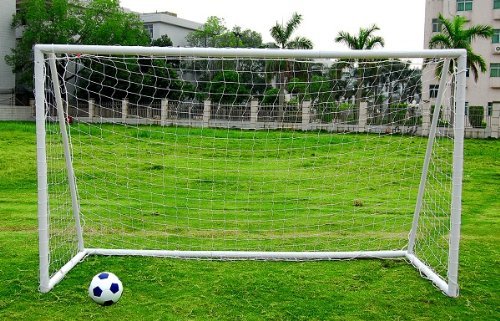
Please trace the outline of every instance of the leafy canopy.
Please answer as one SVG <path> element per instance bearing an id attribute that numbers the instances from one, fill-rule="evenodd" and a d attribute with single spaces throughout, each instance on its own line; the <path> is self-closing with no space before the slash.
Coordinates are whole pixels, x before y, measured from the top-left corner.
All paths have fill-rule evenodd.
<path id="1" fill-rule="evenodd" d="M 467 63 L 473 74 L 476 82 L 478 78 L 479 70 L 484 73 L 487 69 L 485 60 L 479 55 L 474 52 L 471 43 L 477 38 L 483 38 L 487 39 L 493 37 L 493 27 L 486 25 L 476 25 L 472 26 L 468 29 L 464 28 L 467 22 L 466 18 L 460 16 L 456 16 L 451 19 L 445 19 L 441 13 L 438 18 L 443 27 L 441 33 L 436 34 L 429 40 L 429 48 L 454 49 L 467 49 Z M 453 64 L 451 64 L 450 68 L 454 68 Z"/>
<path id="2" fill-rule="evenodd" d="M 207 20 L 199 29 L 190 33 L 186 38 L 189 45 L 195 47 L 206 47 L 225 48 L 229 47 L 234 48 L 240 47 L 245 48 L 257 48 L 262 46 L 262 36 L 258 32 L 248 29 L 243 30 L 240 26 L 235 26 L 230 30 L 226 27 L 223 19 L 215 16 L 211 16 Z"/>
<path id="3" fill-rule="evenodd" d="M 18 85 L 28 90 L 32 87 L 33 64 L 32 55 L 32 47 L 36 44 L 44 43 L 65 44 L 89 44 L 112 45 L 149 45 L 150 41 L 149 36 L 138 16 L 132 13 L 124 12 L 121 8 L 118 0 L 93 0 L 86 2 L 79 0 L 26 0 L 21 3 L 19 12 L 14 15 L 12 28 L 23 27 L 23 36 L 17 43 L 11 54 L 6 57 L 7 62 L 18 76 Z"/>

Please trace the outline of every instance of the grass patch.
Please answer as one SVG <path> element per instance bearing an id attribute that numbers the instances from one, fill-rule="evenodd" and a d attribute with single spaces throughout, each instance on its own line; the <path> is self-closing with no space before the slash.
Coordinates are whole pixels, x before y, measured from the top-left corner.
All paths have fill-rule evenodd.
<path id="1" fill-rule="evenodd" d="M 460 298 L 454 299 L 445 297 L 405 262 L 396 260 L 367 260 L 332 262 L 222 262 L 144 258 L 120 258 L 90 257 L 80 264 L 49 294 L 37 292 L 38 274 L 35 125 L 31 123 L 1 122 L 0 127 L 0 302 L 0 320 L 126 319 L 199 320 L 443 320 L 500 320 L 498 245 L 500 241 L 498 183 L 500 176 L 500 142 L 493 140 L 465 140 L 465 154 L 462 235 L 460 254 Z M 375 217 L 400 227 L 402 223 L 391 201 L 391 190 L 404 190 L 415 182 L 396 183 L 402 176 L 400 159 L 406 155 L 404 149 L 422 146 L 422 138 L 406 137 L 404 146 L 394 139 L 384 161 L 376 154 L 378 147 L 366 142 L 366 136 L 284 132 L 279 139 L 270 139 L 264 144 L 252 144 L 258 135 L 273 135 L 272 132 L 231 131 L 150 127 L 127 133 L 107 125 L 100 130 L 78 124 L 71 134 L 88 131 L 96 134 L 88 146 L 75 156 L 76 164 L 93 156 L 92 171 L 81 177 L 81 194 L 91 196 L 100 194 L 88 189 L 93 181 L 114 183 L 114 189 L 105 189 L 119 191 L 128 183 L 127 190 L 132 192 L 144 184 L 164 186 L 153 178 L 159 173 L 187 187 L 173 192 L 146 195 L 150 199 L 171 198 L 178 208 L 163 207 L 134 210 L 140 206 L 130 199 L 82 198 L 82 210 L 96 213 L 105 210 L 117 216 L 124 207 L 130 211 L 125 225 L 113 224 L 113 219 L 102 218 L 104 226 L 86 221 L 88 227 L 108 226 L 109 231 L 133 232 L 146 227 L 152 232 L 141 236 L 141 242 L 150 242 L 150 247 L 164 241 L 165 234 L 155 228 L 169 220 L 175 221 L 175 213 L 191 208 L 190 215 L 200 218 L 210 214 L 215 219 L 224 219 L 231 234 L 225 234 L 220 245 L 213 241 L 218 231 L 212 221 L 196 220 L 196 243 L 187 243 L 180 227 L 186 224 L 171 225 L 168 242 L 190 248 L 203 245 L 216 246 L 242 246 L 234 236 L 243 233 L 245 239 L 255 239 L 262 248 L 274 248 L 271 230 L 283 231 L 277 222 L 287 222 L 298 214 L 285 207 L 292 200 L 299 205 L 307 202 L 312 210 L 310 218 L 326 216 L 328 190 L 320 191 L 311 183 L 314 194 L 299 196 L 293 188 L 294 180 L 303 182 L 311 168 L 322 170 L 343 166 L 344 176 L 327 176 L 324 185 L 332 179 L 352 180 L 341 193 L 346 202 L 335 202 L 339 207 L 355 213 L 365 222 L 376 223 Z M 405 233 L 391 227 L 394 233 L 389 235 L 384 229 L 349 229 L 348 217 L 333 224 L 317 221 L 314 227 L 322 226 L 324 232 L 313 241 L 316 247 L 331 246 L 342 238 L 337 234 L 344 230 L 344 246 L 374 245 L 385 233 L 388 243 L 406 238 Z M 126 291 L 118 305 L 107 308 L 98 307 L 87 296 L 86 289 L 93 275 L 104 270 L 114 271 L 122 280 Z M 145 140 L 127 151 L 130 160 L 145 152 L 153 150 L 138 162 L 124 164 L 124 168 L 140 178 L 126 182 L 120 169 L 101 157 L 108 148 L 114 147 L 120 153 L 131 137 Z M 232 219 L 238 211 L 262 221 L 267 217 L 270 204 L 255 208 L 258 195 L 270 194 L 274 190 L 280 191 L 281 198 L 274 198 L 274 223 L 245 226 L 242 231 Z M 394 175 L 372 174 L 366 182 L 355 181 L 357 168 L 342 163 L 339 154 L 352 157 L 354 164 L 364 158 L 369 166 L 388 166 Z M 268 191 L 251 183 L 256 171 L 261 179 L 287 178 Z M 240 191 L 229 200 L 213 202 L 208 208 L 200 201 L 207 193 L 216 200 L 228 190 Z M 212 163 L 221 158 L 248 170 L 238 174 L 225 171 L 226 162 L 215 168 Z M 310 237 L 305 218 L 295 221 L 295 237 Z M 186 165 L 186 170 L 171 161 L 185 159 L 185 155 L 196 156 L 197 161 Z M 288 240 L 285 233 L 281 240 L 284 247 L 304 243 L 300 240 Z M 89 230 L 90 235 L 106 242 L 107 232 Z M 58 226 L 61 233 L 71 226 L 71 221 L 64 221 Z M 137 238 L 122 236 L 121 242 L 137 243 Z M 197 135 L 211 138 L 201 142 L 193 139 Z M 410 160 L 404 166 L 419 166 L 418 162 Z M 72 143 L 90 138 L 83 134 Z M 242 147 L 254 155 L 237 152 Z M 88 219 L 99 220 L 97 216 L 88 215 Z M 374 190 L 380 199 L 372 198 Z M 183 148 L 188 141 L 191 148 Z M 313 141 L 318 148 L 310 148 Z M 226 215 L 216 216 L 221 210 Z M 398 204 L 399 210 L 407 204 Z"/>

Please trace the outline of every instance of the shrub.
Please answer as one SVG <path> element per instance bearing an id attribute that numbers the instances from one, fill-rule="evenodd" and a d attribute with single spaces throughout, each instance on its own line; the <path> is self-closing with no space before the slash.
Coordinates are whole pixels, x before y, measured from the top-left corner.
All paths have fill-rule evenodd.
<path id="1" fill-rule="evenodd" d="M 278 102 L 279 90 L 278 88 L 271 88 L 267 90 L 266 89 L 262 102 L 264 104 L 274 104 Z"/>
<path id="2" fill-rule="evenodd" d="M 482 124 L 484 115 L 484 110 L 483 106 L 470 106 L 469 108 L 469 112 L 468 116 L 469 120 L 470 123 L 473 128 L 483 128 Z"/>

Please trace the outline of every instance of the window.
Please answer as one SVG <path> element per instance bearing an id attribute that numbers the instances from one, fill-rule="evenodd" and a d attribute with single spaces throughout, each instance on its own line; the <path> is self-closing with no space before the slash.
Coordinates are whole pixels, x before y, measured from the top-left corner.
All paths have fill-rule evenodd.
<path id="1" fill-rule="evenodd" d="M 441 32 L 442 30 L 442 25 L 440 21 L 438 20 L 440 19 L 434 18 L 436 19 L 432 19 L 432 32 Z"/>
<path id="2" fill-rule="evenodd" d="M 494 102 L 488 102 L 487 112 L 487 116 L 491 116 L 492 115 L 493 103 Z"/>
<path id="3" fill-rule="evenodd" d="M 457 11 L 471 11 L 473 6 L 473 0 L 457 0 Z"/>
<path id="4" fill-rule="evenodd" d="M 145 29 L 147 30 L 152 40 L 153 38 L 153 24 L 144 24 Z"/>
<path id="5" fill-rule="evenodd" d="M 492 39 L 492 43 L 500 43 L 500 29 L 494 29 L 494 31 Z"/>
<path id="6" fill-rule="evenodd" d="M 495 9 L 500 9 L 500 0 L 494 0 L 493 7 Z"/>
<path id="7" fill-rule="evenodd" d="M 438 89 L 439 85 L 430 85 L 429 88 L 429 97 L 432 98 L 436 98 L 438 94 Z"/>
<path id="8" fill-rule="evenodd" d="M 490 77 L 500 77 L 500 63 L 493 63 L 491 64 L 490 65 Z"/>

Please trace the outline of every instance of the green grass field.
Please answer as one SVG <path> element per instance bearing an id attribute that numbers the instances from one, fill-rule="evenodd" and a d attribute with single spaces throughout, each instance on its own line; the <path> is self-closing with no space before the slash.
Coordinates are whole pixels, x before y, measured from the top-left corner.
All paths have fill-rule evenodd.
<path id="1" fill-rule="evenodd" d="M 36 201 L 36 163 L 35 124 L 1 122 L 0 130 L 0 319 L 43 320 L 99 319 L 112 320 L 364 320 L 500 320 L 499 241 L 500 203 L 498 184 L 500 177 L 500 142 L 493 140 L 466 140 L 461 248 L 460 253 L 460 297 L 456 299 L 446 297 L 406 262 L 395 260 L 367 260 L 328 262 L 266 262 L 244 261 L 234 262 L 190 261 L 148 258 L 89 257 L 74 269 L 48 294 L 38 293 L 38 255 Z M 189 186 L 189 195 L 183 189 L 167 192 L 178 205 L 181 198 L 194 209 L 199 217 L 223 211 L 228 230 L 235 230 L 236 224 L 231 209 L 245 205 L 248 211 L 264 215 L 272 202 L 249 202 L 255 172 L 261 177 L 278 172 L 285 181 L 274 185 L 272 189 L 281 191 L 282 200 L 272 200 L 275 205 L 299 199 L 296 193 L 287 194 L 294 181 L 305 182 L 311 167 L 324 169 L 337 162 L 330 152 L 338 150 L 358 162 L 364 157 L 367 165 L 382 165 L 391 168 L 392 176 L 374 174 L 370 179 L 380 189 L 381 205 L 371 206 L 370 184 L 354 180 L 356 168 L 345 167 L 346 176 L 321 176 L 323 180 L 350 181 L 337 200 L 331 202 L 340 211 L 353 210 L 352 201 L 345 202 L 339 199 L 362 199 L 364 206 L 354 209 L 362 220 L 372 220 L 375 214 L 399 228 L 406 227 L 407 220 L 400 221 L 387 196 L 402 170 L 400 166 L 405 149 L 426 147 L 422 138 L 408 137 L 394 142 L 393 153 L 381 161 L 374 151 L 380 150 L 357 135 L 334 135 L 323 133 L 283 133 L 280 142 L 315 139 L 314 155 L 304 155 L 305 148 L 279 146 L 287 155 L 269 155 L 269 151 L 277 150 L 270 140 L 267 145 L 252 145 L 252 159 L 231 151 L 244 150 L 255 134 L 251 132 L 209 130 L 204 133 L 209 139 L 190 142 L 188 151 L 183 147 L 188 137 L 181 129 L 174 138 L 168 135 L 171 131 L 137 130 L 132 133 L 116 132 L 124 139 L 129 134 L 145 142 L 114 156 L 135 159 L 139 153 L 153 150 L 144 162 L 127 164 L 130 173 L 162 171 L 167 178 L 177 179 L 177 186 Z M 95 204 L 89 211 L 89 218 L 108 204 L 132 209 L 138 206 L 129 200 L 109 198 L 91 201 L 92 196 L 99 195 L 89 187 L 92 180 L 109 181 L 117 190 L 124 189 L 124 177 L 101 170 L 107 165 L 101 154 L 108 148 L 97 139 L 75 155 L 75 166 L 86 155 L 92 155 L 93 169 L 78 182 L 83 205 Z M 109 269 L 120 277 L 125 287 L 123 297 L 117 305 L 103 308 L 91 302 L 87 295 L 87 288 L 93 274 Z M 338 245 L 339 233 L 347 230 L 356 235 L 358 247 L 370 248 L 386 230 L 374 228 L 369 235 L 348 225 L 333 228 L 318 221 L 315 226 L 323 229 L 312 243 L 319 248 L 335 244 L 344 250 L 346 245 Z M 233 248 L 237 242 L 226 235 L 223 242 L 213 241 L 214 226 L 199 219 L 196 228 L 200 231 L 210 227 L 212 234 L 199 236 L 194 244 L 175 237 L 168 241 L 189 250 L 200 246 Z M 169 221 L 169 206 L 144 210 L 149 221 L 127 222 L 127 229 L 159 227 L 154 220 Z M 236 244 L 247 249 L 273 247 L 261 239 L 267 235 L 248 219 L 245 228 L 245 243 Z M 239 163 L 246 171 L 231 174 L 212 164 L 210 175 L 206 175 L 206 163 L 220 158 Z M 326 196 L 312 184 L 310 196 L 300 201 L 317 210 L 318 218 L 326 208 L 320 201 Z M 214 202 L 205 213 L 200 200 L 202 195 L 218 196 L 217 191 L 238 191 L 233 198 Z M 168 163 L 184 159 L 183 154 L 197 155 L 198 163 L 187 164 L 185 168 L 198 169 L 180 173 L 180 163 L 175 171 L 169 172 Z M 129 190 L 138 189 L 145 181 L 150 187 L 160 184 L 151 174 L 128 184 Z M 171 142 L 175 152 L 159 153 L 166 145 L 149 146 L 148 138 Z M 385 238 L 387 244 L 401 245 L 401 232 Z M 297 214 L 284 208 L 276 213 L 278 221 Z M 292 227 L 300 227 L 311 233 L 304 218 L 292 222 Z M 415 182 L 411 179 L 398 184 L 398 190 L 406 191 Z M 294 249 L 287 242 L 289 238 L 284 232 L 280 244 L 284 250 Z M 149 197 L 155 205 L 166 196 L 150 193 Z M 224 136 L 231 135 L 239 148 L 231 148 Z M 149 235 L 141 240 L 142 244 L 159 242 Z M 364 146 L 365 154 L 359 155 L 351 146 Z M 405 166 L 421 166 L 415 159 L 405 161 Z M 266 166 L 251 163 L 256 159 L 262 160 Z M 277 229 L 264 224 L 265 232 Z M 273 194 L 265 190 L 257 195 Z"/>

